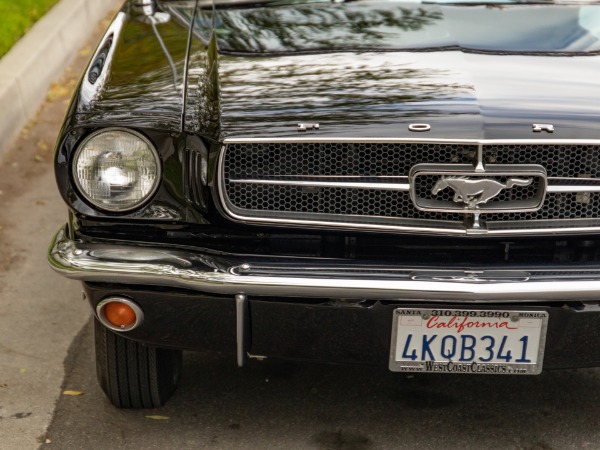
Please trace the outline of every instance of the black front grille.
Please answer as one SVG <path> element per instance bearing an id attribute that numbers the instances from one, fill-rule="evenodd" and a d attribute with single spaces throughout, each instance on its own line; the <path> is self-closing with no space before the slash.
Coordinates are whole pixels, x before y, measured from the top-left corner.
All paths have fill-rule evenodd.
<path id="1" fill-rule="evenodd" d="M 546 197 L 543 207 L 538 211 L 522 213 L 506 213 L 490 214 L 486 215 L 486 221 L 491 222 L 520 221 L 555 220 L 570 219 L 595 219 L 600 217 L 600 193 L 587 193 L 583 195 L 574 193 L 548 193 Z"/>
<path id="2" fill-rule="evenodd" d="M 326 188 L 308 189 L 295 186 L 272 186 L 238 183 L 232 183 L 228 190 L 229 201 L 238 208 L 245 210 L 279 212 L 324 214 L 325 215 L 336 215 L 399 218 L 439 220 L 452 220 L 456 215 L 420 211 L 415 208 L 411 200 L 408 192 L 403 192 L 363 189 Z"/>
<path id="3" fill-rule="evenodd" d="M 527 144 L 513 145 L 491 144 L 484 147 L 486 161 L 501 164 L 539 164 L 546 168 L 548 177 L 562 177 L 569 178 L 586 177 L 597 178 L 600 174 L 599 158 L 600 145 L 571 145 L 567 144 L 553 145 L 541 145 Z"/>
<path id="4" fill-rule="evenodd" d="M 234 179 L 260 177 L 279 179 L 301 176 L 322 176 L 333 177 L 356 176 L 366 177 L 371 176 L 407 176 L 411 167 L 421 162 L 473 163 L 477 158 L 477 145 L 436 144 L 343 143 L 265 143 L 228 144 L 225 165 L 225 179 Z"/>
<path id="5" fill-rule="evenodd" d="M 479 150 L 483 164 L 538 165 L 544 167 L 549 179 L 576 186 L 595 183 L 594 179 L 599 175 L 598 161 L 600 145 L 543 144 L 484 144 L 480 151 L 478 143 L 457 144 L 451 143 L 333 143 L 329 142 L 261 143 L 228 143 L 224 148 L 220 167 L 222 196 L 228 209 L 238 216 L 266 220 L 277 218 L 297 222 L 317 220 L 325 223 L 372 224 L 403 228 L 451 229 L 468 228 L 472 222 L 473 213 L 438 213 L 416 209 L 408 191 L 393 186 L 408 185 L 410 169 L 419 163 L 477 165 Z M 557 221 L 556 228 L 600 226 L 600 193 L 591 192 L 548 192 L 541 208 L 533 212 L 487 213 L 482 215 L 483 224 L 488 223 L 495 229 L 525 230 L 538 227 L 536 222 L 545 221 L 543 228 L 552 227 L 550 221 Z M 537 179 L 531 186 L 503 190 L 493 201 L 499 203 L 520 200 L 533 196 L 540 185 Z M 437 177 L 423 177 L 415 192 L 420 196 L 429 196 Z M 451 201 L 454 194 L 450 189 L 439 192 L 437 200 Z M 384 183 L 393 187 L 363 187 L 372 183 Z M 345 183 L 345 186 L 332 186 L 331 183 Z"/>

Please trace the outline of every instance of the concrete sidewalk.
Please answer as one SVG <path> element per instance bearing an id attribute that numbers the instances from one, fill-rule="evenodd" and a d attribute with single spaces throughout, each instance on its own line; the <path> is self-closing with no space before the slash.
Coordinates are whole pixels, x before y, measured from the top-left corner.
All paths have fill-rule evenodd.
<path id="1" fill-rule="evenodd" d="M 35 24 L 32 28 L 0 61 L 0 161 L 18 133 L 35 114 L 46 94 L 51 82 L 59 77 L 72 57 L 84 44 L 100 20 L 104 18 L 109 11 L 118 7 L 124 0 L 61 0 L 46 15 Z"/>
<path id="2" fill-rule="evenodd" d="M 0 450 L 35 449 L 46 443 L 46 430 L 52 418 L 65 374 L 63 363 L 73 339 L 89 318 L 90 307 L 81 300 L 80 285 L 60 278 L 48 268 L 46 250 L 50 237 L 67 219 L 67 209 L 56 189 L 53 168 L 52 146 L 60 129 L 72 88 L 90 56 L 79 51 L 95 45 L 103 34 L 101 23 L 117 10 L 122 0 L 62 0 L 0 61 L 0 159 L 5 158 L 0 165 L 0 298 Z M 49 84 L 54 81 L 65 87 L 47 98 Z M 36 125 L 21 133 L 21 127 L 34 117 Z M 68 64 L 73 70 L 64 71 Z"/>

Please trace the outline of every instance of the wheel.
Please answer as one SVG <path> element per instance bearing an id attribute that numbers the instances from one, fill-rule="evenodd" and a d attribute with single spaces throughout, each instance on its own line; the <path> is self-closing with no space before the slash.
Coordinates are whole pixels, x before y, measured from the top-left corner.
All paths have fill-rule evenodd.
<path id="1" fill-rule="evenodd" d="M 95 318 L 95 342 L 97 375 L 100 386 L 113 404 L 120 408 L 151 408 L 161 406 L 167 401 L 177 386 L 181 368 L 182 352 L 178 350 L 174 350 L 152 347 L 124 338 L 108 329 Z"/>

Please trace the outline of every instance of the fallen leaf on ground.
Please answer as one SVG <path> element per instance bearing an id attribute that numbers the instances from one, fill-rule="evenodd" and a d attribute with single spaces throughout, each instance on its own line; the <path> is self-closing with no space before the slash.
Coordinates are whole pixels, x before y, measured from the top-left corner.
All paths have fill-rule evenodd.
<path id="1" fill-rule="evenodd" d="M 91 50 L 92 51 L 90 46 L 87 46 L 85 47 L 79 51 L 79 55 L 85 57 L 85 56 L 89 56 L 91 54 Z"/>
<path id="2" fill-rule="evenodd" d="M 37 143 L 36 145 L 38 149 L 44 151 L 48 150 L 49 147 L 47 143 L 42 139 L 40 139 Z"/>
<path id="3" fill-rule="evenodd" d="M 71 91 L 70 91 L 69 87 L 58 83 L 52 83 L 52 84 L 47 94 L 47 100 L 51 102 L 63 97 L 69 96 Z"/>
<path id="4" fill-rule="evenodd" d="M 167 420 L 171 419 L 167 416 L 155 415 L 149 415 L 144 417 L 148 418 L 146 419 L 157 420 Z"/>
<path id="5" fill-rule="evenodd" d="M 71 390 L 65 390 L 63 393 L 63 395 L 74 396 L 78 396 L 83 395 L 83 392 L 79 391 Z"/>

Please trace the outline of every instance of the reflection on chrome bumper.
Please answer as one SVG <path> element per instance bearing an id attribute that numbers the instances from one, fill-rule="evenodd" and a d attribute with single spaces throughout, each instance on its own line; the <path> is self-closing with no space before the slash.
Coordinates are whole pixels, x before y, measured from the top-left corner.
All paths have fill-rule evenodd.
<path id="1" fill-rule="evenodd" d="M 357 267 L 353 264 L 301 258 L 259 258 L 242 255 L 225 255 L 204 250 L 173 249 L 121 244 L 83 244 L 69 239 L 64 228 L 58 232 L 50 246 L 48 258 L 51 267 L 64 276 L 82 281 L 164 286 L 190 289 L 203 292 L 231 295 L 242 294 L 251 295 L 364 299 L 422 300 L 435 302 L 474 303 L 492 302 L 497 303 L 543 301 L 587 301 L 600 299 L 600 268 L 541 270 L 523 272 L 512 270 L 457 271 L 442 270 L 438 271 L 382 266 Z"/>

